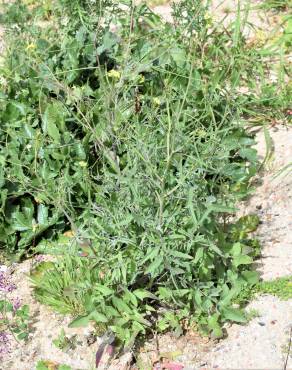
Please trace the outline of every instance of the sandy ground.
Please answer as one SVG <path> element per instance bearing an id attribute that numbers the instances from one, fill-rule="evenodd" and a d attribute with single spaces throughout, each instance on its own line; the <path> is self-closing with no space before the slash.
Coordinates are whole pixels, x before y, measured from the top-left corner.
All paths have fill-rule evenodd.
<path id="1" fill-rule="evenodd" d="M 252 197 L 241 206 L 241 214 L 255 213 L 259 215 L 261 223 L 257 231 L 257 235 L 264 247 L 262 251 L 262 257 L 258 264 L 258 269 L 263 280 L 269 280 L 283 276 L 292 275 L 292 175 L 292 166 L 281 174 L 281 169 L 292 163 L 292 127 L 287 127 L 281 126 L 270 130 L 270 135 L 272 139 L 274 149 L 271 159 L 267 164 L 264 172 L 258 175 L 259 182 L 261 183 L 253 197 Z M 256 147 L 260 158 L 263 159 L 266 151 L 266 146 L 263 131 L 256 136 L 258 142 Z"/>
<path id="2" fill-rule="evenodd" d="M 176 353 L 175 362 L 181 364 L 185 370 L 202 369 L 283 369 L 286 360 L 288 369 L 292 369 L 292 358 L 287 356 L 287 349 L 292 321 L 292 301 L 281 301 L 275 297 L 266 295 L 258 297 L 247 308 L 257 310 L 260 314 L 246 325 L 231 325 L 226 328 L 228 334 L 227 338 L 216 343 L 200 337 L 195 333 L 190 333 L 178 339 L 168 335 L 158 337 L 155 346 L 159 346 L 159 352 Z M 292 183 L 291 171 L 275 177 L 283 167 L 292 162 L 292 127 L 277 126 L 270 131 L 274 149 L 273 157 L 264 170 L 258 177 L 258 184 L 254 195 L 247 201 L 239 205 L 239 214 L 258 213 L 261 219 L 257 234 L 263 246 L 262 255 L 257 267 L 265 281 L 292 274 Z M 0 363 L 0 370 L 33 370 L 38 360 L 49 360 L 55 363 L 63 363 L 71 366 L 73 370 L 82 369 L 86 370 L 94 368 L 94 358 L 99 342 L 92 340 L 92 328 L 70 329 L 66 327 L 72 318 L 57 315 L 34 300 L 28 276 L 31 266 L 31 261 L 26 261 L 10 269 L 12 282 L 16 285 L 16 289 L 8 295 L 12 298 L 20 297 L 23 304 L 29 304 L 33 319 L 31 325 L 32 332 L 27 343 L 19 345 L 11 338 L 10 352 L 5 355 Z M 52 344 L 52 340 L 58 337 L 63 327 L 68 338 L 75 338 L 76 348 L 65 352 L 58 349 Z M 235 1 L 226 0 L 217 8 L 213 3 L 213 11 L 219 19 L 227 15 L 225 22 L 234 17 Z M 250 15 L 260 28 L 270 24 L 271 18 L 262 13 Z M 256 135 L 259 154 L 263 159 L 266 150 L 263 131 Z M 157 354 L 152 341 L 145 345 L 143 356 L 153 360 Z M 126 354 L 124 362 L 116 362 L 111 366 L 111 370 L 124 370 L 128 368 L 129 358 Z M 155 7 L 157 12 L 164 15 L 167 20 L 172 20 L 168 6 Z M 1 40 L 4 31 L 0 24 L 0 57 L 4 46 Z M 0 267 L 5 271 L 5 266 Z"/>

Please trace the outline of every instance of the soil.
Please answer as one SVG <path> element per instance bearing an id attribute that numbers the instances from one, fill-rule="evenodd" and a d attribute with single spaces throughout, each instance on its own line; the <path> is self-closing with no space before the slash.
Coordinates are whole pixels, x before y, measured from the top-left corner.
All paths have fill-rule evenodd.
<path id="1" fill-rule="evenodd" d="M 201 337 L 196 333 L 190 332 L 184 336 L 177 338 L 170 334 L 164 335 L 146 343 L 141 350 L 142 361 L 153 363 L 163 353 L 164 358 L 181 365 L 185 370 L 209 368 L 220 369 L 292 369 L 292 359 L 287 350 L 292 328 L 292 300 L 282 301 L 272 295 L 258 296 L 247 308 L 257 310 L 259 315 L 253 319 L 246 325 L 230 325 L 226 327 L 227 337 L 217 342 Z M 238 216 L 257 212 L 262 222 L 256 232 L 262 243 L 262 256 L 256 267 L 264 280 L 270 280 L 282 276 L 292 276 L 292 235 L 291 231 L 292 221 L 292 184 L 291 169 L 280 174 L 280 170 L 291 162 L 292 154 L 292 128 L 280 124 L 269 130 L 273 145 L 273 155 L 258 178 L 256 190 L 249 200 L 239 204 Z M 39 360 L 49 360 L 53 364 L 63 363 L 71 366 L 73 370 L 95 368 L 95 354 L 100 343 L 100 339 L 93 337 L 93 328 L 89 327 L 78 329 L 67 328 L 71 318 L 55 314 L 49 308 L 38 303 L 34 298 L 28 275 L 34 260 L 30 260 L 8 267 L 0 265 L 0 271 L 4 271 L 17 288 L 7 295 L 13 299 L 20 297 L 21 303 L 30 305 L 30 313 L 33 318 L 31 325 L 31 334 L 26 344 L 19 344 L 11 338 L 10 352 L 4 355 L 0 366 L 0 370 L 33 370 Z M 213 3 L 213 12 L 218 19 L 227 14 L 226 22 L 231 20 L 237 2 L 229 0 L 223 2 L 218 8 Z M 51 341 L 59 336 L 61 329 L 65 330 L 66 335 L 77 347 L 62 351 L 53 345 Z M 252 13 L 251 17 L 259 28 L 268 29 L 273 21 L 272 17 L 262 13 Z M 124 370 L 130 368 L 131 354 L 126 354 L 111 364 L 110 370 Z M 256 134 L 257 148 L 260 156 L 264 159 L 266 151 L 264 133 L 261 131 Z M 164 15 L 167 21 L 171 21 L 169 6 L 165 5 L 155 9 L 158 13 Z M 0 24 L 0 58 L 4 48 L 2 39 L 4 31 Z"/>

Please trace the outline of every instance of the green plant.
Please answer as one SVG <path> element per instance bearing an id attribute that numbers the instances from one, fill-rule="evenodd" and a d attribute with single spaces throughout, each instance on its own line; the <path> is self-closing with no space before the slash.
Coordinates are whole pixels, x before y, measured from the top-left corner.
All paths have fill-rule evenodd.
<path id="1" fill-rule="evenodd" d="M 62 329 L 58 337 L 52 341 L 54 345 L 58 348 L 63 351 L 67 351 L 71 349 L 75 349 L 76 347 L 76 336 L 74 336 L 70 338 L 66 336 L 64 329 Z"/>
<path id="2" fill-rule="evenodd" d="M 25 305 L 21 306 L 18 302 L 14 303 L 6 299 L 2 299 L 0 302 L 0 332 L 11 332 L 16 340 L 27 340 L 29 333 L 29 325 L 30 319 L 29 310 L 29 306 Z"/>
<path id="3" fill-rule="evenodd" d="M 292 298 L 292 276 L 288 276 L 288 277 L 279 278 L 271 281 L 263 282 L 259 284 L 258 292 L 264 294 L 269 294 L 277 296 L 281 299 L 283 300 L 287 300 Z"/>
<path id="4" fill-rule="evenodd" d="M 50 22 L 43 27 L 33 20 L 39 13 L 30 15 L 30 20 L 13 29 L 13 36 L 2 69 L 1 121 L 0 182 L 1 192 L 0 243 L 6 254 L 17 260 L 40 251 L 56 254 L 56 261 L 48 264 L 32 275 L 37 299 L 63 313 L 73 313 L 76 317 L 71 326 L 85 325 L 94 320 L 101 333 L 109 328 L 121 342 L 131 346 L 137 336 L 155 329 L 162 331 L 172 328 L 177 334 L 183 330 L 182 322 L 195 318 L 202 328 L 216 336 L 222 336 L 221 324 L 227 320 L 246 322 L 244 311 L 232 307 L 232 302 L 245 287 L 255 285 L 259 275 L 251 269 L 253 259 L 259 255 L 259 245 L 247 237 L 259 221 L 254 217 L 245 218 L 234 225 L 227 219 L 237 211 L 233 204 L 251 192 L 250 180 L 256 172 L 258 164 L 254 138 L 246 131 L 242 115 L 250 102 L 238 92 L 240 82 L 254 72 L 260 58 L 256 51 L 248 49 L 241 35 L 241 25 L 239 15 L 230 32 L 216 26 L 210 30 L 205 4 L 200 1 L 184 0 L 174 6 L 175 26 L 163 22 L 144 5 L 125 4 L 122 9 L 113 2 L 105 1 L 97 3 L 62 0 L 58 2 Z M 70 230 L 71 236 L 61 234 Z"/>
<path id="5" fill-rule="evenodd" d="M 148 5 L 153 7 L 158 6 L 164 5 L 170 2 L 168 1 L 170 0 L 150 0 L 146 2 Z"/>
<path id="6" fill-rule="evenodd" d="M 264 0 L 260 5 L 261 8 L 267 10 L 273 9 L 280 10 L 289 10 L 287 9 L 291 8 L 292 4 L 291 0 Z"/>
<path id="7" fill-rule="evenodd" d="M 58 364 L 51 361 L 45 360 L 40 360 L 42 361 L 38 361 L 38 362 L 36 365 L 36 370 L 71 370 L 72 368 L 70 366 L 62 364 Z"/>
<path id="8" fill-rule="evenodd" d="M 244 305 L 252 299 L 258 294 L 267 294 L 274 295 L 278 297 L 283 300 L 287 300 L 292 298 L 292 276 L 287 276 L 289 277 L 278 278 L 274 280 L 268 281 L 264 281 L 258 282 L 255 286 L 251 287 L 246 286 L 244 289 L 243 288 L 234 303 L 241 303 L 239 304 Z"/>

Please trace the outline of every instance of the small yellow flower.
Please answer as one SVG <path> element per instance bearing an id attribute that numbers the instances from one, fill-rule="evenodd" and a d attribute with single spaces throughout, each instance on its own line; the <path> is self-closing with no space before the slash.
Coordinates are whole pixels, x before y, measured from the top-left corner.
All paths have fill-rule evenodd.
<path id="1" fill-rule="evenodd" d="M 198 136 L 203 137 L 204 137 L 208 134 L 207 133 L 206 131 L 202 129 L 198 129 L 196 132 Z"/>
<path id="2" fill-rule="evenodd" d="M 69 230 L 65 232 L 64 233 L 63 235 L 70 238 L 74 237 L 75 235 L 74 231 L 70 230 Z"/>
<path id="3" fill-rule="evenodd" d="M 84 168 L 87 167 L 87 163 L 84 161 L 79 161 L 79 166 Z"/>
<path id="4" fill-rule="evenodd" d="M 37 46 L 33 43 L 31 43 L 27 45 L 26 50 L 29 51 L 30 50 L 34 50 L 36 47 Z"/>
<path id="5" fill-rule="evenodd" d="M 40 198 L 36 197 L 34 199 L 37 204 L 41 204 L 42 202 Z"/>
<path id="6" fill-rule="evenodd" d="M 119 71 L 113 69 L 108 72 L 107 73 L 108 77 L 118 80 L 120 79 L 121 75 Z"/>
<path id="7" fill-rule="evenodd" d="M 212 24 L 212 15 L 211 17 L 210 13 L 206 12 L 205 16 L 204 17 L 207 24 L 210 25 Z"/>
<path id="8" fill-rule="evenodd" d="M 139 80 L 137 81 L 141 84 L 143 84 L 145 81 L 145 76 L 143 75 L 139 75 Z"/>
<path id="9" fill-rule="evenodd" d="M 153 103 L 158 106 L 162 105 L 161 104 L 161 102 L 159 98 L 158 97 L 154 97 L 153 99 Z"/>

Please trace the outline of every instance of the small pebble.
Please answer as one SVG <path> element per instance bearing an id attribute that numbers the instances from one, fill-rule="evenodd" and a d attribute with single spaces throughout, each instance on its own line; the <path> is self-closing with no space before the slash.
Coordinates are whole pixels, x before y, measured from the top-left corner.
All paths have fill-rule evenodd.
<path id="1" fill-rule="evenodd" d="M 5 265 L 0 265 L 0 272 L 6 273 L 8 269 L 9 268 Z"/>

